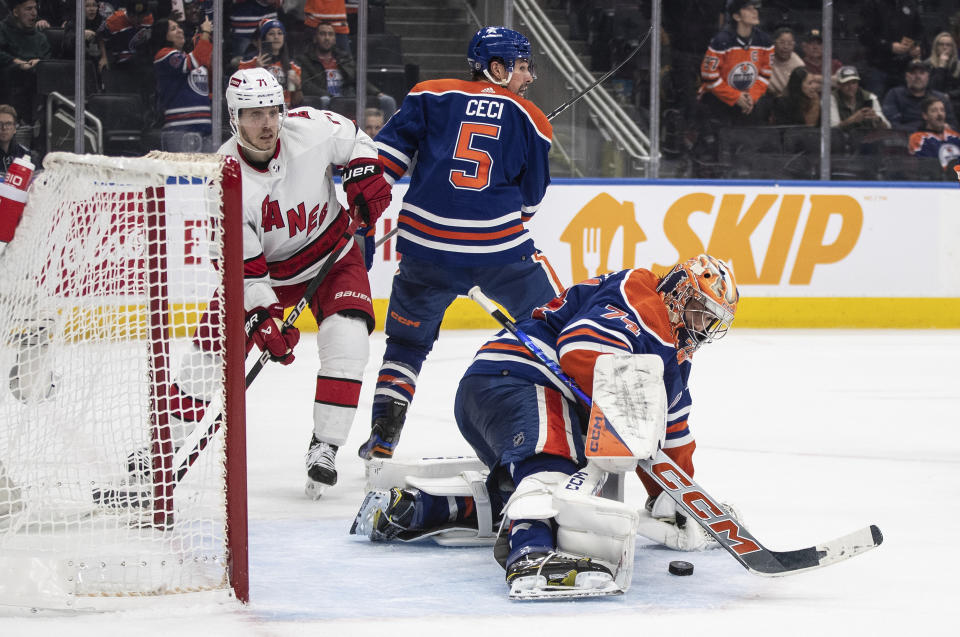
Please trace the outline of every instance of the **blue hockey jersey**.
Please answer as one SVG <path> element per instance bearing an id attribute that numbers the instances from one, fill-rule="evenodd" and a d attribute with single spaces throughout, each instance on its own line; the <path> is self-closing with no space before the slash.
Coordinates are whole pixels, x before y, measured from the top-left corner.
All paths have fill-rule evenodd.
<path id="1" fill-rule="evenodd" d="M 569 288 L 560 296 L 534 311 L 532 316 L 517 325 L 588 394 L 592 394 L 594 364 L 598 356 L 607 353 L 622 352 L 657 355 L 663 360 L 665 385 L 668 405 L 665 451 L 692 475 L 692 454 L 695 446 L 687 421 L 692 402 L 687 384 L 691 368 L 689 359 L 679 362 L 674 333 L 663 301 L 656 289 L 658 279 L 650 270 L 634 269 L 591 278 Z M 561 391 L 569 401 L 576 402 L 572 392 L 549 376 L 544 367 L 510 334 L 504 331 L 481 347 L 465 375 L 515 376 Z"/>
<path id="2" fill-rule="evenodd" d="M 385 176 L 392 183 L 412 168 L 411 184 L 405 196 L 398 221 L 399 228 L 398 251 L 430 262 L 460 266 L 486 266 L 512 262 L 534 253 L 534 244 L 524 225 L 538 209 L 550 181 L 548 159 L 553 129 L 541 110 L 531 102 L 489 82 L 446 79 L 423 82 L 415 86 L 376 137 Z"/>

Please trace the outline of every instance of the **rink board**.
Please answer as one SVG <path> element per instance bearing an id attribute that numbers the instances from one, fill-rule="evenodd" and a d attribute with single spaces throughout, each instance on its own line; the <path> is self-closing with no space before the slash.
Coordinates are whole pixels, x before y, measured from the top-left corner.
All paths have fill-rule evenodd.
<path id="1" fill-rule="evenodd" d="M 528 228 L 565 286 L 597 273 L 631 267 L 649 268 L 660 274 L 679 260 L 705 252 L 732 262 L 743 299 L 736 322 L 743 327 L 844 327 L 959 328 L 960 320 L 960 191 L 954 184 L 889 184 L 862 182 L 734 182 L 563 179 L 554 182 Z M 393 238 L 379 247 L 370 276 L 378 327 L 382 329 L 392 276 L 399 261 Z M 461 298 L 446 312 L 444 328 L 493 328 L 494 323 L 468 299 Z M 377 225 L 378 238 L 394 227 L 407 181 L 395 184 L 392 204 Z M 170 250 L 196 262 L 204 252 L 197 245 Z M 196 242 L 203 234 L 190 227 L 170 234 Z M 315 330 L 312 317 L 304 317 L 297 326 Z"/>

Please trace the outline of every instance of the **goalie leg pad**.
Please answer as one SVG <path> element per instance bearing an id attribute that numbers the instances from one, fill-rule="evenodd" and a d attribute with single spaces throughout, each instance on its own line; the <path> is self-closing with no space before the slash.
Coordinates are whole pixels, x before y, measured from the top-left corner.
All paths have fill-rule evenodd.
<path id="1" fill-rule="evenodd" d="M 358 317 L 334 314 L 325 318 L 318 327 L 317 344 L 321 366 L 318 372 L 314 407 L 314 433 L 317 439 L 339 446 L 345 444 L 357 409 L 363 373 L 369 354 L 369 340 L 366 321 Z"/>
<path id="2" fill-rule="evenodd" d="M 611 567 L 618 585 L 623 591 L 628 588 L 632 577 L 633 557 L 640 516 L 635 509 L 623 503 L 593 495 L 593 491 L 602 485 L 603 473 L 597 466 L 590 465 L 572 475 L 553 492 L 553 504 L 557 512 L 557 541 L 559 550 L 566 553 L 589 556 Z"/>
<path id="3" fill-rule="evenodd" d="M 496 526 L 499 515 L 494 509 L 486 487 L 486 472 L 468 469 L 449 476 L 449 471 L 465 466 L 477 467 L 477 460 L 463 458 L 433 463 L 425 462 L 419 472 L 434 475 L 408 475 L 403 477 L 402 484 L 389 488 L 379 487 L 368 493 L 351 528 L 350 534 L 366 535 L 372 540 L 400 539 L 410 541 L 431 537 L 440 545 L 463 546 L 495 543 L 497 531 Z M 421 528 L 421 522 L 426 514 L 422 505 L 427 498 L 445 499 L 448 516 L 444 522 Z M 409 508 L 413 502 L 410 516 L 401 516 L 401 508 Z M 379 464 L 403 464 L 383 459 Z"/>

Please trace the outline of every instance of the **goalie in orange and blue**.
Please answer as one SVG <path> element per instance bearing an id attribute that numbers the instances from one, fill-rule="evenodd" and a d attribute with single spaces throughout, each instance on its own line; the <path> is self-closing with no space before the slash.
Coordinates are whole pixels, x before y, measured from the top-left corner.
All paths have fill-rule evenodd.
<path id="1" fill-rule="evenodd" d="M 698 347 L 723 337 L 732 322 L 739 296 L 731 267 L 711 256 L 701 255 L 679 264 L 660 279 L 647 269 L 630 269 L 589 279 L 571 287 L 516 325 L 589 396 L 592 392 L 596 362 L 604 354 L 653 355 L 662 360 L 667 409 L 664 452 L 692 477 L 695 442 L 687 422 L 692 403 L 688 386 L 692 357 Z M 461 433 L 490 471 L 487 486 L 492 501 L 507 499 L 512 490 L 516 495 L 550 491 L 586 465 L 584 438 L 588 415 L 569 387 L 559 382 L 512 334 L 503 331 L 480 348 L 458 388 L 454 412 Z M 512 507 L 508 555 L 505 561 L 508 583 L 535 573 L 567 569 L 597 571 L 604 567 L 589 560 L 565 560 L 557 558 L 557 519 L 516 516 Z M 407 498 L 411 510 L 429 511 L 443 504 L 439 498 L 418 492 Z M 649 506 L 653 507 L 662 489 L 638 471 L 649 495 Z"/>

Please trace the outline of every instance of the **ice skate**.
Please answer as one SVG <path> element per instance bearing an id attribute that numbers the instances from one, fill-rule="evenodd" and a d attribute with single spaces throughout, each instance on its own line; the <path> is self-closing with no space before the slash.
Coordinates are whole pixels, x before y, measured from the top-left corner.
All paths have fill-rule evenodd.
<path id="1" fill-rule="evenodd" d="M 387 415 L 375 418 L 373 422 L 369 439 L 359 448 L 358 453 L 361 459 L 382 458 L 391 458 L 399 439 L 405 420 L 405 414 L 409 403 L 397 400 L 391 400 L 387 411 Z"/>
<path id="2" fill-rule="evenodd" d="M 311 441 L 310 447 L 306 455 L 305 461 L 308 477 L 305 488 L 307 496 L 315 500 L 320 498 L 328 487 L 335 485 L 337 481 L 337 474 L 335 466 L 335 458 L 338 446 L 319 441 L 314 434 Z"/>
<path id="3" fill-rule="evenodd" d="M 394 539 L 397 535 L 414 527 L 417 519 L 422 518 L 422 506 L 415 490 L 392 488 L 388 492 L 376 491 L 368 492 L 349 533 L 366 535 L 371 541 L 386 541 Z"/>
<path id="4" fill-rule="evenodd" d="M 589 558 L 552 552 L 550 553 L 531 553 L 520 558 L 507 567 L 506 581 L 510 587 L 509 598 L 519 600 L 527 600 L 588 597 L 622 594 L 624 590 L 616 584 L 610 570 Z"/>

